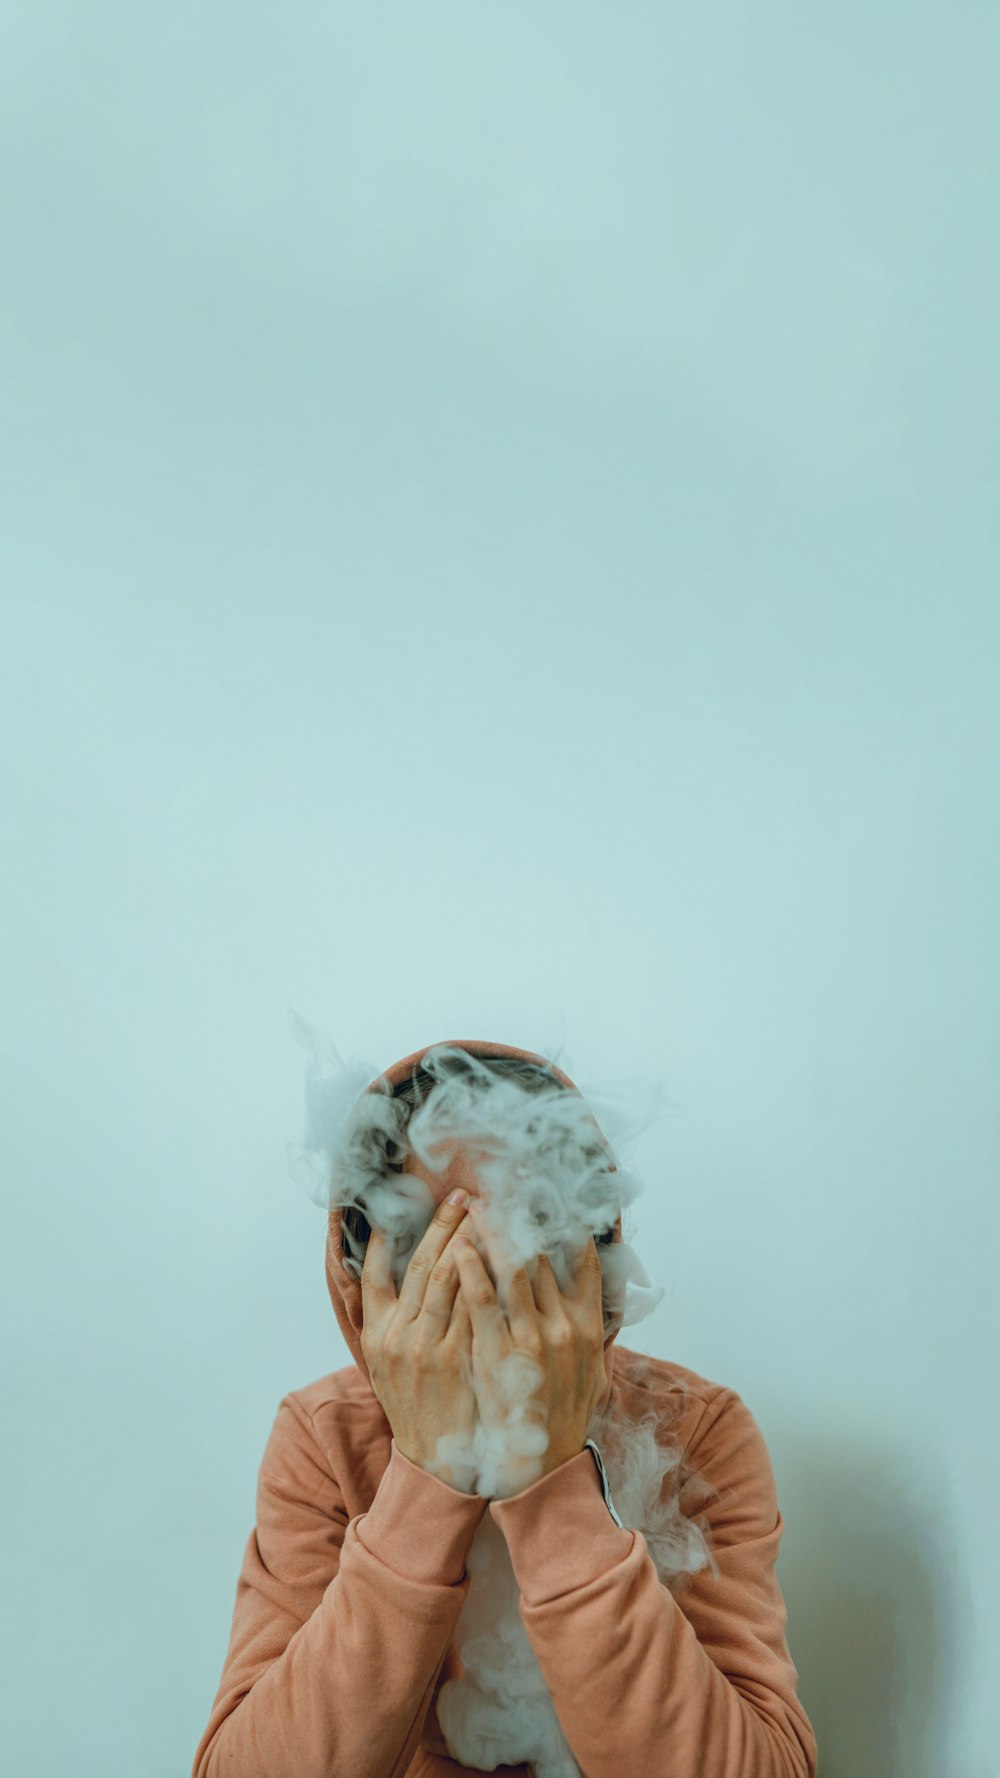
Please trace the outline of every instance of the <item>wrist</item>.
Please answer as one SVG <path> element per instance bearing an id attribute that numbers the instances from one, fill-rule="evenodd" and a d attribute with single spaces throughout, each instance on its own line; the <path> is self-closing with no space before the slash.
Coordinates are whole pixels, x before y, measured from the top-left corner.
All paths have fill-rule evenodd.
<path id="1" fill-rule="evenodd" d="M 475 1493 L 475 1466 L 467 1459 L 458 1458 L 446 1461 L 446 1453 L 439 1451 L 434 1456 L 394 1439 L 397 1449 L 411 1464 L 458 1493 L 469 1495 Z"/>
<path id="2" fill-rule="evenodd" d="M 548 1473 L 568 1462 L 578 1455 L 586 1448 L 582 1438 L 576 1444 L 568 1442 L 554 1447 L 544 1453 L 542 1473 Z"/>

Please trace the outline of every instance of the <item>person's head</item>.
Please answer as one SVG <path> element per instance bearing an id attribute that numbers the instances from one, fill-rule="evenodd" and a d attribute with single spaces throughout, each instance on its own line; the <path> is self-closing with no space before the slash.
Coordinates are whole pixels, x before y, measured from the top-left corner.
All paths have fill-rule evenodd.
<path id="1" fill-rule="evenodd" d="M 480 1188 L 475 1166 L 475 1157 L 467 1147 L 456 1146 L 447 1166 L 435 1171 L 428 1168 L 406 1141 L 407 1124 L 441 1080 L 440 1066 L 434 1074 L 417 1063 L 407 1077 L 396 1085 L 393 1094 L 395 1134 L 382 1136 L 383 1163 L 387 1173 L 418 1175 L 427 1186 L 435 1206 L 454 1188 L 461 1185 L 475 1198 Z M 475 1065 L 531 1094 L 568 1088 L 550 1070 L 529 1059 L 515 1056 L 478 1056 Z M 346 1244 L 361 1259 L 371 1231 L 371 1224 L 359 1205 L 348 1205 L 341 1211 Z M 621 1238 L 620 1217 L 594 1235 L 599 1251 Z M 595 1126 L 595 1140 L 582 1151 L 590 1162 L 598 1160 L 607 1149 Z M 461 1066 L 461 1059 L 452 1057 L 449 1067 Z"/>

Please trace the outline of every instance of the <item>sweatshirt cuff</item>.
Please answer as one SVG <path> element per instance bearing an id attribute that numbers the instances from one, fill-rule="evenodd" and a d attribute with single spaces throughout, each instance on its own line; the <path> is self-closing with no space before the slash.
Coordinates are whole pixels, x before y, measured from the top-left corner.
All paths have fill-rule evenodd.
<path id="1" fill-rule="evenodd" d="M 488 1503 L 484 1497 L 462 1493 L 420 1467 L 399 1451 L 392 1439 L 389 1462 L 381 1478 L 371 1508 L 357 1519 L 357 1538 L 369 1552 L 403 1578 L 423 1584 L 456 1585 L 465 1573 L 465 1558 Z"/>
<path id="2" fill-rule="evenodd" d="M 595 1580 L 622 1561 L 634 1546 L 635 1532 L 615 1524 L 605 1501 L 597 1468 L 590 1451 L 586 1448 L 516 1495 L 490 1501 L 489 1512 L 504 1534 L 519 1590 L 525 1603 L 536 1606 Z"/>

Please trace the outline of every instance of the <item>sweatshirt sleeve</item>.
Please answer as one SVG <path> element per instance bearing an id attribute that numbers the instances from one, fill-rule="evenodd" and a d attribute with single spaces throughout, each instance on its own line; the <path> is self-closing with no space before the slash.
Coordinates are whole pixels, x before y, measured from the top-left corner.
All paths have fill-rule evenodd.
<path id="1" fill-rule="evenodd" d="M 281 1402 L 259 1472 L 255 1529 L 249 1535 L 238 1580 L 229 1646 L 211 1714 L 195 1755 L 191 1778 L 389 1778 L 406 1771 L 469 1584 L 464 1561 L 487 1500 L 460 1493 L 415 1465 L 392 1444 L 389 1462 L 368 1512 L 348 1519 L 339 1487 L 326 1466 L 308 1411 L 291 1396 Z"/>
<path id="2" fill-rule="evenodd" d="M 775 1569 L 783 1527 L 769 1455 L 752 1413 L 733 1390 L 721 1389 L 707 1405 L 685 1458 L 719 1493 L 698 1517 L 708 1528 L 717 1572 L 699 1571 L 676 1597 L 660 1580 L 642 1533 L 617 1526 L 607 1508 L 592 1454 L 586 1449 L 515 1496 L 491 1502 L 489 1510 L 503 1531 L 522 1598 L 521 1616 L 571 1749 L 587 1778 L 644 1778 L 661 1771 L 685 1778 L 815 1778 L 818 1752 L 812 1728 L 797 1695 L 798 1676 L 785 1639 L 787 1616 Z"/>

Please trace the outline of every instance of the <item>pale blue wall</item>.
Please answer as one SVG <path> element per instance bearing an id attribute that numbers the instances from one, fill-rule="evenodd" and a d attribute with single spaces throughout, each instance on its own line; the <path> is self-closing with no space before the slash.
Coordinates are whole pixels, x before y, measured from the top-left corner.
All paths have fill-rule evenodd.
<path id="1" fill-rule="evenodd" d="M 288 1180 L 284 1143 L 301 1132 L 301 1057 L 285 1024 L 290 1006 L 378 1065 L 446 1036 L 563 1045 L 571 1074 L 663 1081 L 673 1109 L 638 1151 L 648 1183 L 637 1240 L 668 1298 L 633 1341 L 740 1389 L 766 1431 L 787 1526 L 781 1562 L 793 1649 L 829 1778 L 992 1778 L 999 1646 L 995 1408 L 1000 906 L 996 12 L 993 6 L 749 6 L 90 4 L 14 1 L 0 26 L 3 689 L 12 790 L 5 812 L 5 1199 L 16 1236 L 4 1280 L 10 1722 L 18 1778 L 184 1778 L 219 1678 L 260 1455 L 281 1395 L 346 1361 L 325 1294 L 322 1215 Z"/>

